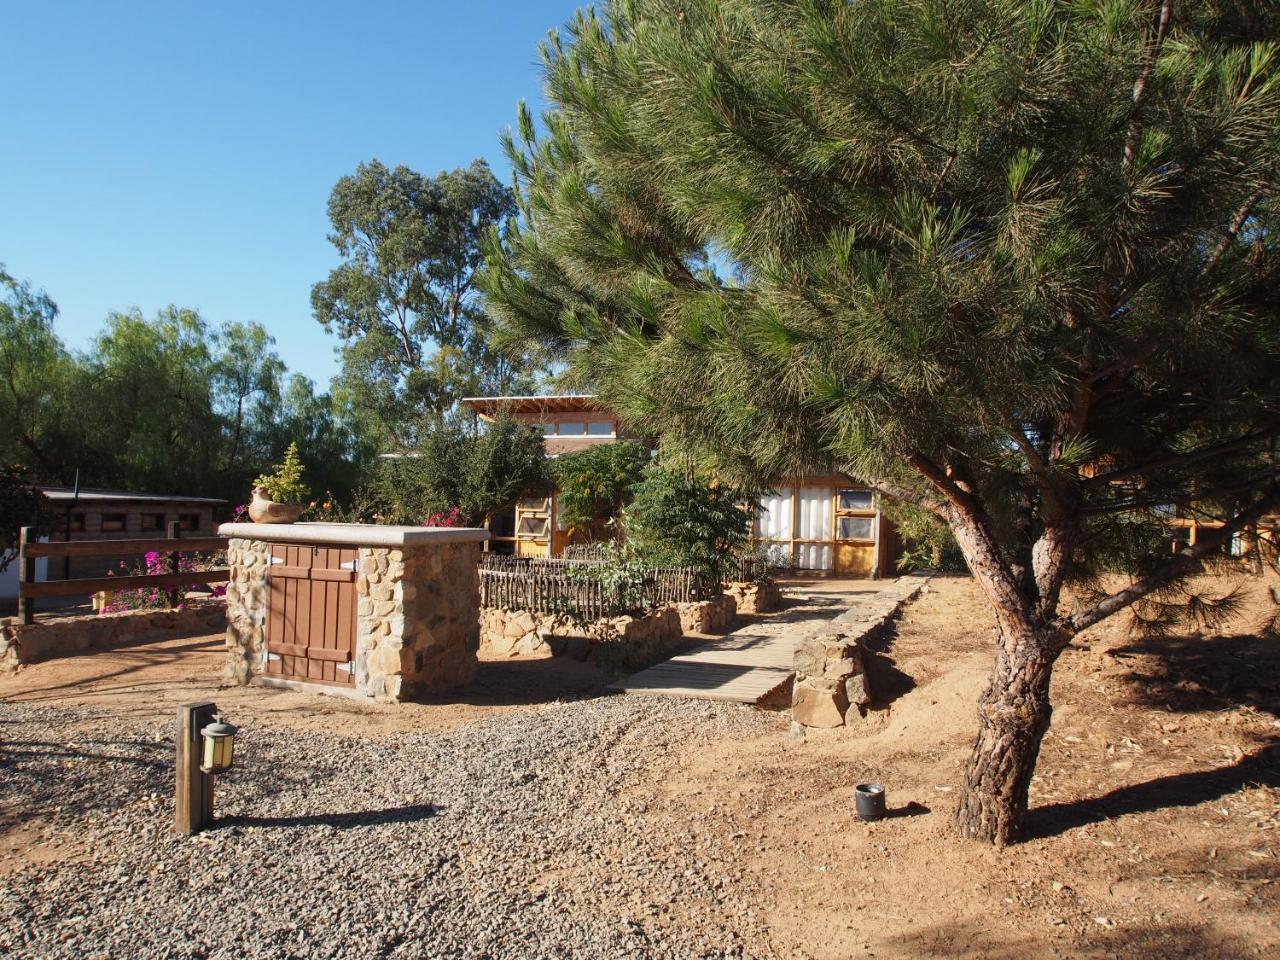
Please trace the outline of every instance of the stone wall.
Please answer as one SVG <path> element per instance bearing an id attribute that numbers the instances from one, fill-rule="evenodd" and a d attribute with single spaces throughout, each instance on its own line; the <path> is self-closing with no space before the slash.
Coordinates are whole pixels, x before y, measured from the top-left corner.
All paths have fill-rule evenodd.
<path id="1" fill-rule="evenodd" d="M 228 683 L 244 684 L 265 669 L 266 656 L 265 629 L 268 601 L 267 580 L 269 546 L 265 541 L 230 539 L 227 548 L 227 560 L 231 573 L 225 593 L 227 630 L 226 637 L 228 652 L 224 678 Z"/>
<path id="2" fill-rule="evenodd" d="M 17 618 L 0 619 L 0 672 L 12 672 L 22 665 L 96 649 L 104 649 L 160 639 L 175 633 L 208 633 L 216 631 L 223 623 L 225 604 L 219 599 L 187 601 L 181 609 L 132 610 L 113 614 L 54 617 L 38 617 L 35 623 L 23 626 Z"/>
<path id="3" fill-rule="evenodd" d="M 675 604 L 679 616 L 682 630 L 686 633 L 714 634 L 727 632 L 731 628 L 736 616 L 737 608 L 735 599 L 727 594 L 704 601 Z"/>
<path id="4" fill-rule="evenodd" d="M 867 672 L 867 645 L 897 617 L 906 603 L 915 597 L 928 581 L 930 574 L 910 574 L 900 578 L 841 614 L 798 643 L 794 655 L 795 676 L 792 695 L 792 718 L 795 723 L 808 727 L 839 727 L 863 715 L 873 703 L 875 692 Z"/>
<path id="5" fill-rule="evenodd" d="M 402 548 L 361 548 L 357 583 L 358 603 L 356 688 L 370 696 L 392 700 L 452 690 L 473 678 L 477 667 L 476 652 L 480 643 L 478 565 L 482 546 L 477 542 L 406 545 Z"/>
<path id="6" fill-rule="evenodd" d="M 782 593 L 778 584 L 771 580 L 766 581 L 727 583 L 724 588 L 725 594 L 735 600 L 737 612 L 746 614 L 753 613 L 764 613 L 778 610 L 782 604 Z"/>
<path id="7" fill-rule="evenodd" d="M 474 677 L 479 639 L 479 542 L 428 542 L 396 547 L 362 547 L 358 550 L 356 586 L 357 598 L 357 632 L 354 659 L 355 692 L 367 696 L 390 701 L 451 690 Z M 262 540 L 232 539 L 228 546 L 228 562 L 233 574 L 227 590 L 227 680 L 242 684 L 265 672 L 267 652 L 264 630 L 268 604 L 267 579 L 269 544 Z"/>
<path id="8" fill-rule="evenodd" d="M 590 660 L 605 670 L 618 671 L 638 669 L 666 656 L 682 644 L 683 632 L 680 612 L 673 607 L 664 607 L 640 617 L 624 616 L 603 619 L 584 625 L 565 616 L 502 608 L 488 608 L 481 611 L 481 634 L 482 646 L 487 656 L 568 656 L 580 660 Z"/>

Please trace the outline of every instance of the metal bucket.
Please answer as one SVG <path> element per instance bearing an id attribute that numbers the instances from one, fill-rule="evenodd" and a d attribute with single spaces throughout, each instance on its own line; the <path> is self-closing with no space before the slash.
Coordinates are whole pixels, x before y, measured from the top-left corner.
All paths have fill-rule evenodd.
<path id="1" fill-rule="evenodd" d="M 859 820 L 866 822 L 878 820 L 884 817 L 886 813 L 886 794 L 883 785 L 872 783 L 866 783 L 855 786 L 855 802 L 856 812 Z"/>

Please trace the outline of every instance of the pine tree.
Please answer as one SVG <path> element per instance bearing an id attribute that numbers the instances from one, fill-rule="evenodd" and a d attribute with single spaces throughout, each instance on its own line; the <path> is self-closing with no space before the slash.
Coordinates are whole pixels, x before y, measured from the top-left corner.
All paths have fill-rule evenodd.
<path id="1" fill-rule="evenodd" d="M 948 522 L 999 624 L 994 667 L 958 814 L 965 833 L 1002 844 L 1020 835 L 1039 744 L 1050 722 L 1049 686 L 1055 660 L 1078 632 L 1135 603 L 1155 627 L 1174 603 L 1208 619 L 1230 611 L 1229 598 L 1196 596 L 1188 581 L 1229 539 L 1278 505 L 1273 450 L 1280 419 L 1280 257 L 1276 236 L 1280 101 L 1274 5 L 1259 3 L 1057 0 L 622 0 L 580 15 L 542 50 L 550 108 L 539 127 L 524 108 L 507 146 L 515 171 L 521 220 L 492 242 L 484 289 L 510 340 L 555 351 L 641 434 L 673 438 L 759 480 L 823 461 Z M 1225 523 L 1175 556 L 1156 534 L 1168 509 L 1198 510 Z M 1129 584 L 1108 594 L 1091 576 L 1122 564 Z"/>

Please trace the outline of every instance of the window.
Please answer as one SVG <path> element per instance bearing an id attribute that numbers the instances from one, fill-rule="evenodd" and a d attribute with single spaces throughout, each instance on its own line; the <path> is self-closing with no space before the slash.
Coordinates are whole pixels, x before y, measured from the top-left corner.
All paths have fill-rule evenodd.
<path id="1" fill-rule="evenodd" d="M 603 421 L 592 421 L 587 424 L 587 433 L 591 436 L 613 436 L 615 432 L 614 426 L 611 422 Z"/>
<path id="2" fill-rule="evenodd" d="M 553 423 L 542 423 L 535 425 L 538 431 L 545 436 L 548 435 L 554 435 L 556 431 L 556 425 Z"/>
<path id="3" fill-rule="evenodd" d="M 545 497 L 524 497 L 517 503 L 521 512 L 544 512 L 550 510 L 549 499 Z"/>
<path id="4" fill-rule="evenodd" d="M 166 515 L 162 513 L 143 513 L 141 517 L 140 529 L 145 532 L 157 531 L 161 531 L 165 530 L 166 524 Z"/>
<path id="5" fill-rule="evenodd" d="M 123 532 L 126 530 L 127 518 L 126 514 L 120 513 L 103 513 L 101 519 L 100 531 L 105 533 L 114 532 Z"/>
<path id="6" fill-rule="evenodd" d="M 522 516 L 518 529 L 518 535 L 522 537 L 546 537 L 548 528 L 548 519 L 543 516 Z"/>
<path id="7" fill-rule="evenodd" d="M 82 533 L 86 530 L 85 521 L 85 514 L 78 512 L 71 514 L 69 522 L 69 530 L 72 532 L 78 532 Z"/>
<path id="8" fill-rule="evenodd" d="M 868 490 L 840 489 L 838 494 L 840 511 L 869 511 L 874 508 L 873 493 Z"/>
<path id="9" fill-rule="evenodd" d="M 558 434 L 564 436 L 580 436 L 586 434 L 586 424 L 581 421 L 566 421 L 558 424 Z"/>
<path id="10" fill-rule="evenodd" d="M 838 540 L 874 540 L 874 519 L 869 517 L 840 516 L 838 527 Z"/>
<path id="11" fill-rule="evenodd" d="M 178 521 L 179 529 L 183 531 L 195 531 L 200 529 L 200 514 L 196 513 L 184 513 L 178 515 Z"/>

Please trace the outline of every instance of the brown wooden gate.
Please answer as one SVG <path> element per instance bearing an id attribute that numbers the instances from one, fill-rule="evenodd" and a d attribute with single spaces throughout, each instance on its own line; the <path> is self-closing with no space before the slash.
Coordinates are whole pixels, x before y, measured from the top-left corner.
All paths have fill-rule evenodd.
<path id="1" fill-rule="evenodd" d="M 355 685 L 354 664 L 357 598 L 355 589 L 357 550 L 272 543 L 270 554 L 266 676 L 342 686 Z"/>

